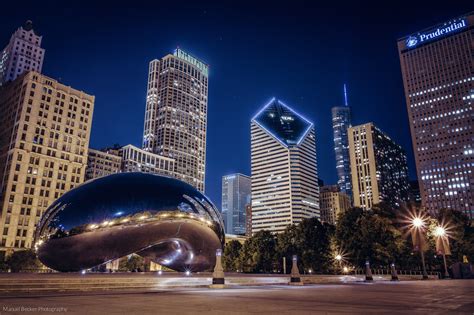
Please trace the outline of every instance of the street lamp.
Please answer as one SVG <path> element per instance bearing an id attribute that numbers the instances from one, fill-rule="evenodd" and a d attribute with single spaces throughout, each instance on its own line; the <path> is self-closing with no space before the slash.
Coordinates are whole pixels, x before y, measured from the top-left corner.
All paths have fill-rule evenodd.
<path id="1" fill-rule="evenodd" d="M 336 254 L 335 259 L 338 263 L 339 267 L 339 269 L 341 269 L 341 265 L 343 258 L 341 254 Z"/>
<path id="2" fill-rule="evenodd" d="M 413 245 L 420 251 L 422 263 L 423 273 L 423 279 L 428 279 L 425 262 L 424 253 L 425 242 L 424 237 L 424 231 L 425 223 L 424 218 L 419 216 L 416 216 L 412 218 L 411 223 L 411 229 Z"/>
<path id="3" fill-rule="evenodd" d="M 445 271 L 444 278 L 449 278 L 449 275 L 447 267 L 446 259 L 446 255 L 451 253 L 450 252 L 449 241 L 449 237 L 444 227 L 440 225 L 439 225 L 434 229 L 434 233 L 433 233 L 436 238 L 436 248 L 437 252 L 442 254 L 443 258 L 444 266 Z"/>

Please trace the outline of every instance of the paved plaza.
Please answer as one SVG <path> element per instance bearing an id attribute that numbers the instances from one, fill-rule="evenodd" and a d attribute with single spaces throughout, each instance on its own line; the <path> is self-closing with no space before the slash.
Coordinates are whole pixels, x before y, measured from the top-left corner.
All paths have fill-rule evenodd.
<path id="1" fill-rule="evenodd" d="M 51 292 L 37 293 L 2 293 L 0 300 L 0 314 L 66 313 L 71 314 L 242 314 L 246 313 L 261 314 L 375 314 L 474 314 L 474 280 L 433 280 L 431 281 L 422 281 L 334 284 L 308 285 L 301 287 L 293 287 L 282 285 L 248 286 L 235 286 L 227 289 L 189 288 L 121 292 L 113 291 L 58 293 Z"/>

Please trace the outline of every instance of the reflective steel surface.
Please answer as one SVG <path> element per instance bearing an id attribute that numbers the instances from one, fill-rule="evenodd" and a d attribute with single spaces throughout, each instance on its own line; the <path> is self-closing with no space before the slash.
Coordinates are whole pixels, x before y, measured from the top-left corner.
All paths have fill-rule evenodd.
<path id="1" fill-rule="evenodd" d="M 191 186 L 176 179 L 144 173 L 120 173 L 92 180 L 81 185 L 63 195 L 50 206 L 43 216 L 36 231 L 35 244 L 39 259 L 47 266 L 57 271 L 77 271 L 90 268 L 130 254 L 135 253 L 177 271 L 202 271 L 214 268 L 216 249 L 220 249 L 224 243 L 224 233 L 222 220 L 219 212 L 209 199 Z"/>

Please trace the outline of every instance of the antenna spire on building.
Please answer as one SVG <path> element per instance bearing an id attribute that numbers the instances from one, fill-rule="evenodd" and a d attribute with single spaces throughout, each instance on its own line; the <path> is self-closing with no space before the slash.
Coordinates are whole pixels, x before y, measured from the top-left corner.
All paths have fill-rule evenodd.
<path id="1" fill-rule="evenodd" d="M 344 84 L 344 102 L 345 106 L 348 106 L 348 102 L 347 91 L 346 84 Z"/>

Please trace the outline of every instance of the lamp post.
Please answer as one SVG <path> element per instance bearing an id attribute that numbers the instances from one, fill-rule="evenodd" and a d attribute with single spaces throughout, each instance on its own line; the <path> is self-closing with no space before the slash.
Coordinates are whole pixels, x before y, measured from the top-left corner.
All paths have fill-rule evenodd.
<path id="1" fill-rule="evenodd" d="M 446 230 L 443 226 L 437 226 L 434 231 L 434 234 L 436 238 L 436 248 L 437 252 L 442 254 L 443 258 L 445 272 L 444 277 L 446 279 L 450 278 L 449 277 L 449 275 L 447 267 L 446 256 L 451 254 L 450 252 L 449 239 Z"/>
<path id="2" fill-rule="evenodd" d="M 414 247 L 420 251 L 422 263 L 423 274 L 423 278 L 424 280 L 428 279 L 428 277 L 426 269 L 424 253 L 425 247 L 424 231 L 425 223 L 422 217 L 414 217 L 411 222 L 412 228 L 411 226 L 412 239 Z"/>
<path id="3" fill-rule="evenodd" d="M 336 261 L 338 261 L 339 269 L 341 269 L 342 256 L 341 254 L 337 254 L 335 257 Z"/>

